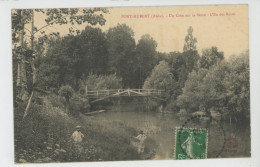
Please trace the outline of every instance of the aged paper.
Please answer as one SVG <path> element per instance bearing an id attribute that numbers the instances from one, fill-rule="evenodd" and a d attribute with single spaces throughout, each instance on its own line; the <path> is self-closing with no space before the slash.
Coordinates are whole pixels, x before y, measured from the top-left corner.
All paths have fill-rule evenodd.
<path id="1" fill-rule="evenodd" d="M 12 20 L 12 33 L 14 112 L 14 135 L 15 163 L 38 163 L 143 160 L 176 160 L 251 157 L 250 108 L 248 5 L 210 5 L 206 6 L 126 7 L 94 8 L 59 8 L 37 9 L 15 9 L 11 10 Z"/>

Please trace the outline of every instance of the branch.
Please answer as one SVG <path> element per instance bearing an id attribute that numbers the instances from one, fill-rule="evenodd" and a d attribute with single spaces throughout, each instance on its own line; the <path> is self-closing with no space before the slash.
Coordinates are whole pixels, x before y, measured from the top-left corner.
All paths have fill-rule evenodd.
<path id="1" fill-rule="evenodd" d="M 57 20 L 56 20 L 52 22 L 51 22 L 48 24 L 47 24 L 44 26 L 40 28 L 32 34 L 34 35 L 41 30 L 57 22 Z M 65 16 L 60 18 L 64 18 L 68 16 L 70 14 L 68 14 Z"/>
<path id="2" fill-rule="evenodd" d="M 32 32 L 30 30 L 25 27 L 23 28 L 26 30 L 32 35 Z"/>
<path id="3" fill-rule="evenodd" d="M 31 39 L 31 36 L 25 34 L 24 36 L 30 37 Z"/>

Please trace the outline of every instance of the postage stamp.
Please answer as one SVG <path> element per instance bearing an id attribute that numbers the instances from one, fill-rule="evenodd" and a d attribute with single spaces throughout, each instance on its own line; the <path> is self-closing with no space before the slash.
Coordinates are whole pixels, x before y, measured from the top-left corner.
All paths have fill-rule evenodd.
<path id="1" fill-rule="evenodd" d="M 203 129 L 185 128 L 186 129 L 180 128 L 176 128 L 176 132 L 175 149 L 175 159 L 179 160 L 184 159 L 206 159 L 207 157 L 207 147 L 208 133 L 207 129 Z"/>

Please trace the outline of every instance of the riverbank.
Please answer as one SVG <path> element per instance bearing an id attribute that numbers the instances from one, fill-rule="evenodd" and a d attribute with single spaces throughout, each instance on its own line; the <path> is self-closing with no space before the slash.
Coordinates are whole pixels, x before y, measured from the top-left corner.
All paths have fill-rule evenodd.
<path id="1" fill-rule="evenodd" d="M 46 97 L 43 105 L 32 104 L 30 114 L 26 119 L 22 121 L 22 113 L 18 111 L 23 109 L 24 105 L 15 109 L 15 163 L 33 163 L 56 162 L 90 161 L 101 161 L 136 160 L 149 159 L 154 155 L 149 148 L 152 144 L 154 148 L 154 141 L 150 139 L 147 139 L 145 152 L 141 154 L 138 153 L 136 148 L 130 144 L 133 137 L 138 135 L 138 129 L 126 125 L 121 121 L 111 121 L 99 118 L 95 116 L 86 116 L 82 114 L 75 116 L 69 116 L 60 108 L 52 106 Z M 76 125 L 82 126 L 82 132 L 85 136 L 85 140 L 82 144 L 84 150 L 80 155 L 76 155 L 72 144 L 70 140 L 70 137 Z"/>

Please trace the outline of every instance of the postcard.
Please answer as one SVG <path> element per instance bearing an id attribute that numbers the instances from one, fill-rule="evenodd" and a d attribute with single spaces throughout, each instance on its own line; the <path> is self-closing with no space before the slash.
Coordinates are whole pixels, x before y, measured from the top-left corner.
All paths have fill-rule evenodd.
<path id="1" fill-rule="evenodd" d="M 14 137 L 14 163 L 48 163 L 139 160 L 175 160 L 237 158 L 251 157 L 250 102 L 249 33 L 248 5 L 203 5 L 197 6 L 116 7 L 74 8 L 54 8 L 12 9 L 12 49 Z"/>

